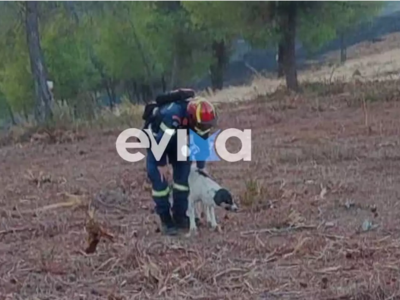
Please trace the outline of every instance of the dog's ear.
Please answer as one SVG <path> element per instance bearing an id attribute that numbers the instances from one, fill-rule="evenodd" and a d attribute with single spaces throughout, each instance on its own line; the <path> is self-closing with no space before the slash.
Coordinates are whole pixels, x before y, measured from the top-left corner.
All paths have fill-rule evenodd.
<path id="1" fill-rule="evenodd" d="M 219 190 L 215 192 L 213 199 L 216 205 L 219 206 L 223 203 L 223 195 L 221 194 L 221 190 Z"/>
<path id="2" fill-rule="evenodd" d="M 217 191 L 216 192 L 214 196 L 214 202 L 215 202 L 217 206 L 219 206 L 223 203 L 225 203 L 231 205 L 233 202 L 231 194 L 225 189 L 222 188 Z"/>
<path id="3" fill-rule="evenodd" d="M 232 205 L 233 203 L 233 198 L 231 194 L 228 190 L 224 189 L 221 190 L 223 190 L 225 194 L 224 198 L 224 202 L 229 205 Z"/>

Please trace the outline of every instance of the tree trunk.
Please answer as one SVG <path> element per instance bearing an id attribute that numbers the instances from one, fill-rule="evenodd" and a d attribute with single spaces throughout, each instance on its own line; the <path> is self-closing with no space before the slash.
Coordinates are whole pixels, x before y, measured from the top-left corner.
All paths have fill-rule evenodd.
<path id="1" fill-rule="evenodd" d="M 140 103 L 140 94 L 139 87 L 136 81 L 134 82 L 134 86 L 135 102 L 136 104 Z"/>
<path id="2" fill-rule="evenodd" d="M 12 122 L 12 125 L 16 125 L 16 122 L 14 114 L 11 107 L 8 102 L 7 100 L 6 103 L 6 104 L 9 115 Z"/>
<path id="3" fill-rule="evenodd" d="M 98 102 L 97 95 L 96 91 L 91 91 L 90 93 L 90 97 L 91 97 L 93 103 L 94 103 L 95 108 L 96 110 L 98 106 Z"/>
<path id="4" fill-rule="evenodd" d="M 129 99 L 131 103 L 135 103 L 135 99 L 136 87 L 136 82 L 133 78 L 131 81 L 130 79 L 130 87 L 129 91 L 130 89 L 129 95 L 130 99 Z"/>
<path id="5" fill-rule="evenodd" d="M 227 53 L 224 41 L 214 41 L 212 45 L 213 54 L 214 62 L 210 67 L 211 82 L 213 91 L 220 90 L 223 88 L 224 75 L 224 71 L 227 61 Z"/>
<path id="6" fill-rule="evenodd" d="M 52 113 L 50 105 L 51 99 L 51 95 L 47 85 L 46 72 L 40 41 L 38 23 L 38 7 L 37 9 L 38 2 L 34 1 L 25 1 L 25 7 L 26 11 L 25 16 L 26 35 L 29 51 L 31 70 L 35 85 L 36 106 L 35 107 L 35 117 L 36 121 L 41 122 L 46 121 L 52 118 Z"/>
<path id="7" fill-rule="evenodd" d="M 78 119 L 79 115 L 78 114 L 78 108 L 76 104 L 73 104 L 73 118 L 74 120 Z"/>
<path id="8" fill-rule="evenodd" d="M 166 83 L 165 74 L 163 73 L 161 77 L 162 90 L 164 94 L 166 91 Z"/>
<path id="9" fill-rule="evenodd" d="M 174 55 L 172 69 L 171 73 L 170 86 L 169 90 L 174 90 L 175 88 L 176 81 L 178 68 L 178 56 L 175 51 Z"/>
<path id="10" fill-rule="evenodd" d="M 26 122 L 29 122 L 29 118 L 26 106 L 24 106 L 23 109 L 23 114 Z"/>
<path id="11" fill-rule="evenodd" d="M 135 80 L 133 79 L 128 79 L 123 82 L 123 93 L 124 91 L 127 95 L 129 102 L 133 103 L 133 100 L 135 96 L 134 93 L 134 86 Z"/>
<path id="12" fill-rule="evenodd" d="M 152 72 L 150 67 L 150 63 L 148 62 L 146 54 L 144 50 L 141 42 L 137 34 L 135 25 L 131 19 L 129 19 L 129 24 L 131 25 L 133 37 L 135 42 L 143 61 L 149 84 L 150 89 L 152 96 L 155 94 L 152 80 L 153 80 Z"/>
<path id="13" fill-rule="evenodd" d="M 277 77 L 280 78 L 282 78 L 284 75 L 284 44 L 281 40 L 278 45 L 278 58 L 277 56 L 278 72 Z"/>
<path id="14" fill-rule="evenodd" d="M 152 97 L 152 92 L 151 88 L 148 84 L 144 83 L 142 84 L 141 85 L 141 101 L 145 104 L 149 102 L 153 96 Z"/>
<path id="15" fill-rule="evenodd" d="M 340 63 L 344 63 L 347 59 L 347 49 L 345 41 L 345 36 L 344 32 L 341 32 L 340 35 Z"/>
<path id="16" fill-rule="evenodd" d="M 297 10 L 297 2 L 292 2 L 288 7 L 284 16 L 285 19 L 283 31 L 284 49 L 284 70 L 286 81 L 287 88 L 296 91 L 298 90 L 297 70 L 296 65 L 296 50 L 295 46 L 296 38 L 296 32 Z"/>
<path id="17" fill-rule="evenodd" d="M 105 86 L 108 98 L 109 98 L 109 106 L 111 110 L 113 110 L 115 102 L 116 102 L 115 92 L 115 88 L 114 83 L 112 79 L 107 79 L 105 83 Z"/>
<path id="18" fill-rule="evenodd" d="M 146 84 L 141 84 L 141 101 L 144 103 L 146 103 L 147 93 L 147 88 Z"/>
<path id="19" fill-rule="evenodd" d="M 111 109 L 113 109 L 117 101 L 116 96 L 116 92 L 115 87 L 116 89 L 115 83 L 112 79 L 111 81 L 110 87 L 111 95 L 111 101 L 110 105 Z"/>
<path id="20" fill-rule="evenodd" d="M 146 92 L 147 90 L 145 101 L 146 104 L 147 102 L 148 104 L 149 100 L 150 102 L 153 96 L 153 94 L 151 86 L 147 84 L 146 87 Z"/>

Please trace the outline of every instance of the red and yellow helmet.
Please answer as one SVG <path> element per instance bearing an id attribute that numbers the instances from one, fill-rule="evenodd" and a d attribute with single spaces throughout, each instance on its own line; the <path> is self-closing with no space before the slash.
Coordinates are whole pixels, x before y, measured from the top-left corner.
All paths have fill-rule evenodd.
<path id="1" fill-rule="evenodd" d="M 200 134 L 204 134 L 209 132 L 211 128 L 215 126 L 218 118 L 214 105 L 209 101 L 204 98 L 197 97 L 190 101 L 187 107 L 188 117 L 190 127 Z"/>

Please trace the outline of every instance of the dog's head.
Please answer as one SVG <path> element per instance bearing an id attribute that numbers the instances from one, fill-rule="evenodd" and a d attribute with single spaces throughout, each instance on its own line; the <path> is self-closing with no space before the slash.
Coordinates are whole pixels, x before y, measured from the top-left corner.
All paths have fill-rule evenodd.
<path id="1" fill-rule="evenodd" d="M 219 206 L 223 207 L 227 210 L 236 212 L 238 209 L 237 205 L 234 202 L 232 196 L 229 191 L 223 188 L 222 188 L 217 191 L 216 192 L 214 196 L 214 201 L 217 206 Z"/>

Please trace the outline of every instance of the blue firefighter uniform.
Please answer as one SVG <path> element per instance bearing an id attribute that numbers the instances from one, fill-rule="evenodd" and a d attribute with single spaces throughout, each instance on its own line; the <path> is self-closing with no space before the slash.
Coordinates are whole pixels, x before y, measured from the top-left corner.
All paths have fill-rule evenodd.
<path id="1" fill-rule="evenodd" d="M 149 123 L 147 129 L 150 129 L 151 133 L 158 145 L 164 134 L 168 134 L 166 129 L 172 129 L 174 132 L 160 160 L 158 162 L 149 148 L 147 152 L 147 173 L 152 185 L 152 196 L 156 206 L 156 213 L 159 215 L 164 226 L 171 228 L 175 226 L 183 228 L 189 225 L 186 213 L 188 205 L 188 197 L 189 193 L 188 178 L 192 162 L 188 159 L 187 161 L 178 161 L 178 151 L 182 151 L 178 149 L 177 138 L 177 129 L 187 129 L 189 134 L 187 122 L 187 108 L 188 102 L 180 101 L 165 104 L 158 109 L 157 116 L 153 121 Z M 173 183 L 171 191 L 169 183 L 161 178 L 158 167 L 167 165 L 167 163 L 171 164 L 173 169 Z M 170 192 L 173 192 L 173 197 L 172 218 L 170 214 L 170 207 L 169 196 Z M 205 161 L 196 161 L 198 169 L 203 169 L 205 166 Z M 202 135 L 207 139 L 208 132 Z"/>

